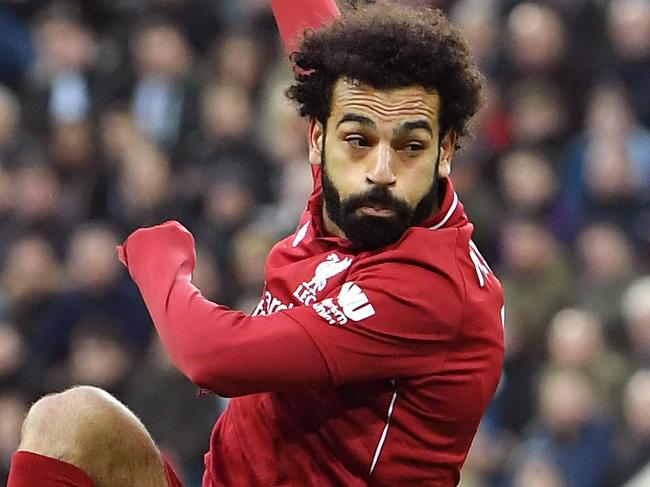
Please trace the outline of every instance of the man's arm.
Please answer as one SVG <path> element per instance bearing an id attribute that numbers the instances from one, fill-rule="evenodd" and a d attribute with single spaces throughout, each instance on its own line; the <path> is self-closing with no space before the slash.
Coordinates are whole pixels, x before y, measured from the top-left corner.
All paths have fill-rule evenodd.
<path id="1" fill-rule="evenodd" d="M 271 4 L 278 28 L 286 49 L 289 54 L 293 53 L 296 50 L 304 31 L 309 28 L 316 29 L 331 20 L 339 16 L 339 10 L 334 0 L 271 0 Z"/>
<path id="2" fill-rule="evenodd" d="M 348 275 L 348 281 L 312 306 L 298 306 L 266 316 L 252 317 L 206 300 L 190 282 L 195 263 L 194 241 L 190 233 L 175 221 L 158 226 L 137 230 L 127 240 L 122 250 L 122 259 L 140 290 L 167 353 L 179 369 L 199 386 L 227 396 L 300 387 L 317 387 L 433 373 L 440 370 L 450 344 L 456 336 L 463 311 L 464 289 L 457 278 L 458 268 L 453 261 L 436 270 L 414 262 L 412 256 L 374 257 Z M 456 239 L 455 234 L 440 242 L 441 250 Z M 496 306 L 492 320 L 500 330 L 499 310 Z"/>
<path id="3" fill-rule="evenodd" d="M 292 387 L 328 385 L 331 381 L 324 360 L 309 334 L 297 323 L 278 314 L 267 316 L 253 317 L 206 300 L 191 282 L 191 275 L 195 267 L 195 247 L 192 235 L 177 222 L 168 222 L 158 226 L 140 229 L 133 233 L 118 250 L 122 262 L 126 264 L 145 301 L 165 350 L 179 370 L 199 386 L 228 397 Z"/>

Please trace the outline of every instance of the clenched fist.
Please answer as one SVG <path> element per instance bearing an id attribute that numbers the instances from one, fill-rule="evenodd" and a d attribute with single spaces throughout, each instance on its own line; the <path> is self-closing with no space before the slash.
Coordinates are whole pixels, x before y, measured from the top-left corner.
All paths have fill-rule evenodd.
<path id="1" fill-rule="evenodd" d="M 194 237 L 183 225 L 176 221 L 168 221 L 159 225 L 138 229 L 131 234 L 122 245 L 117 247 L 119 260 L 128 268 L 130 274 L 136 283 L 154 276 L 163 276 L 168 275 L 170 271 L 177 277 L 185 277 L 189 279 L 196 266 L 196 255 Z"/>

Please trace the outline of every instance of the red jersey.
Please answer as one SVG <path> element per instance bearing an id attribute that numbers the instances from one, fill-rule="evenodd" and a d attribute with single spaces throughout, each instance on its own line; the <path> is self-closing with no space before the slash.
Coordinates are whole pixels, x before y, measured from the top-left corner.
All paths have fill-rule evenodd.
<path id="1" fill-rule="evenodd" d="M 322 200 L 318 184 L 295 234 L 278 243 L 269 254 L 263 298 L 252 317 L 204 300 L 189 279 L 194 266 L 194 243 L 189 233 L 174 223 L 135 232 L 127 241 L 124 251 L 132 276 L 140 288 L 165 347 L 177 366 L 202 388 L 234 397 L 214 427 L 203 486 L 316 486 L 411 485 L 452 486 L 458 483 L 460 470 L 483 413 L 497 387 L 503 360 L 503 300 L 501 286 L 471 239 L 473 229 L 449 180 L 443 182 L 445 194 L 440 210 L 421 225 L 409 228 L 398 242 L 378 250 L 355 252 L 347 240 L 326 235 L 322 223 Z"/>

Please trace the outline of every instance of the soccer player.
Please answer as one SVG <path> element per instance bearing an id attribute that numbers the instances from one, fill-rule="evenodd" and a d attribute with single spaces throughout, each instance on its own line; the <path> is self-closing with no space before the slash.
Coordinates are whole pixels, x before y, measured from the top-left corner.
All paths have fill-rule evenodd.
<path id="1" fill-rule="evenodd" d="M 461 34 L 438 12 L 377 4 L 354 9 L 305 37 L 293 57 L 297 67 L 295 84 L 287 91 L 309 122 L 309 159 L 314 173 L 314 190 L 295 233 L 277 244 L 268 256 L 265 291 L 252 317 L 206 300 L 191 283 L 195 257 L 193 236 L 176 221 L 135 231 L 120 249 L 120 257 L 141 291 L 166 351 L 179 369 L 201 388 L 233 398 L 213 429 L 209 453 L 205 457 L 204 486 L 345 486 L 382 485 L 452 486 L 458 483 L 460 470 L 481 417 L 498 384 L 503 358 L 503 298 L 499 283 L 471 239 L 473 230 L 449 178 L 453 153 L 479 103 L 481 83 Z M 20 451 L 15 456 L 9 486 L 153 486 L 180 485 L 140 422 L 123 406 L 97 388 L 79 387 L 37 401 L 25 421 Z M 288 49 L 306 22 L 314 27 L 337 13 L 331 0 L 277 0 L 272 3 Z"/>

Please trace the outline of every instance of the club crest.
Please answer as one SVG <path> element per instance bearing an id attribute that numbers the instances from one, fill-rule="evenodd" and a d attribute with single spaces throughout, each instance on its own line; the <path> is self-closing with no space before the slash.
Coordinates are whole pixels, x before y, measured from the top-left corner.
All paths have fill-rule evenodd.
<path id="1" fill-rule="evenodd" d="M 310 305 L 316 302 L 318 293 L 324 290 L 329 279 L 339 274 L 348 269 L 352 262 L 352 258 L 348 257 L 341 259 L 337 254 L 333 253 L 327 256 L 325 260 L 316 267 L 313 278 L 309 281 L 303 281 L 295 290 L 293 294 L 300 302 L 306 305 Z"/>

